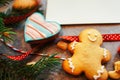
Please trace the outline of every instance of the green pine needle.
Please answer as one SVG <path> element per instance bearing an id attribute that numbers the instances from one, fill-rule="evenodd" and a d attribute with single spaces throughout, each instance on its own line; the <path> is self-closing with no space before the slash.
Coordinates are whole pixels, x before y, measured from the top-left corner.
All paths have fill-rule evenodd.
<path id="1" fill-rule="evenodd" d="M 13 31 L 12 32 L 12 28 L 5 27 L 5 25 L 3 21 L 3 19 L 4 18 L 0 17 L 0 38 L 4 40 L 5 42 L 12 41 L 13 41 L 13 35 L 17 34 Z M 3 15 L 1 14 L 0 14 L 1 17 Z"/>
<path id="2" fill-rule="evenodd" d="M 27 61 L 26 60 L 24 61 L 14 61 L 7 59 L 0 59 L 0 67 L 1 65 L 0 72 L 0 80 L 39 80 L 38 78 L 41 72 L 45 71 L 43 70 L 54 68 L 56 66 L 60 65 L 60 59 L 54 58 L 55 55 L 53 55 L 49 57 L 42 57 L 36 64 L 32 65 L 26 65 Z"/>
<path id="3" fill-rule="evenodd" d="M 14 1 L 12 0 L 0 0 L 0 4 L 1 6 L 4 5 L 9 4 L 10 1 Z"/>

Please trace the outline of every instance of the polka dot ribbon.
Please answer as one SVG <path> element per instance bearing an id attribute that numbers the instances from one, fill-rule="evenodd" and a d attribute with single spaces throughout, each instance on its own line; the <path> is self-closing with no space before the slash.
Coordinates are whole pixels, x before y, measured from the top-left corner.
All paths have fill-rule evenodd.
<path id="1" fill-rule="evenodd" d="M 118 41 L 120 41 L 120 34 L 102 34 L 103 40 L 105 42 Z M 78 36 L 60 36 L 59 38 L 66 40 L 71 42 L 76 41 L 78 42 L 79 40 Z M 117 52 L 120 54 L 120 45 Z"/>
<path id="2" fill-rule="evenodd" d="M 105 42 L 116 41 L 120 41 L 120 34 L 102 34 L 103 40 Z M 78 36 L 60 36 L 60 38 L 71 42 L 74 41 L 79 41 L 79 40 Z"/>
<path id="3" fill-rule="evenodd" d="M 17 61 L 19 61 L 24 59 L 33 51 L 31 50 L 30 50 L 25 53 L 20 55 L 14 56 L 3 55 L 10 59 Z"/>

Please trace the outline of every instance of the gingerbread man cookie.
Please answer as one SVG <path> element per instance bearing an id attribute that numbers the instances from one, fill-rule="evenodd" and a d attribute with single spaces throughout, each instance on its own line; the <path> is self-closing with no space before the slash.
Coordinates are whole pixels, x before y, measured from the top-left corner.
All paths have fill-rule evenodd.
<path id="1" fill-rule="evenodd" d="M 112 71 L 107 72 L 109 73 L 109 77 L 113 79 L 120 79 L 120 61 L 116 61 L 118 62 L 115 62 L 114 66 L 115 64 L 115 69 L 116 70 Z"/>
<path id="2" fill-rule="evenodd" d="M 78 75 L 82 73 L 83 72 L 84 72 L 87 78 L 91 80 L 107 80 L 108 76 L 108 73 L 104 66 L 100 63 L 105 62 L 106 62 L 110 60 L 111 56 L 110 52 L 106 49 L 105 48 L 101 48 L 100 46 L 102 43 L 103 42 L 101 34 L 96 30 L 94 29 L 86 29 L 82 31 L 79 36 L 79 42 L 74 42 L 70 43 L 69 48 L 67 49 L 71 50 L 72 53 L 73 51 L 73 56 L 63 61 L 62 66 L 64 70 L 70 74 L 74 75 Z"/>

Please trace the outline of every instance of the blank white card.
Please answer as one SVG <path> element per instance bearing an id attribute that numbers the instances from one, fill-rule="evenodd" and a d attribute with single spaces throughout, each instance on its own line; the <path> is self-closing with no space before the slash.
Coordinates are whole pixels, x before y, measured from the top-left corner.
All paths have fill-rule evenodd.
<path id="1" fill-rule="evenodd" d="M 46 16 L 46 20 L 51 21 L 55 21 L 59 22 L 59 23 L 64 25 L 67 24 L 94 24 L 98 23 L 96 24 L 107 23 L 120 23 L 120 0 L 47 0 Z"/>

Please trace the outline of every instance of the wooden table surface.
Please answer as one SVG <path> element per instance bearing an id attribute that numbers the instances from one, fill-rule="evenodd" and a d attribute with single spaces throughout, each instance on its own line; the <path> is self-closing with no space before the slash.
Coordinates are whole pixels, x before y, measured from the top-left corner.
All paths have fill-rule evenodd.
<path id="1" fill-rule="evenodd" d="M 62 35 L 78 35 L 83 29 L 90 28 L 94 28 L 101 32 L 102 34 L 119 33 L 120 33 L 120 24 L 92 24 L 82 25 L 78 24 L 80 25 L 62 25 L 62 29 L 60 33 L 60 37 Z M 78 76 L 73 76 L 64 72 L 61 66 L 56 67 L 53 71 L 44 72 L 41 74 L 40 75 L 40 80 L 64 80 L 62 79 L 67 80 L 87 80 L 87 78 L 83 75 L 85 74 L 82 74 Z M 107 49 L 111 52 L 112 56 L 111 60 L 106 64 L 105 65 L 105 66 L 108 71 L 113 70 L 113 63 L 116 61 L 120 60 L 120 56 L 118 55 L 117 50 L 120 45 L 120 41 L 116 41 L 118 42 L 103 42 L 102 47 L 103 47 Z M 57 47 L 56 44 L 58 40 L 58 38 L 56 38 L 55 41 L 53 41 L 50 43 L 43 46 L 42 45 L 40 49 L 39 47 L 39 53 L 43 53 L 50 54 L 57 53 L 55 52 L 59 53 L 58 55 L 62 57 L 69 57 L 71 56 L 69 52 L 67 51 L 62 50 Z M 28 42 L 27 44 L 24 40 L 24 25 L 25 24 L 21 25 L 15 28 L 15 30 L 17 33 L 16 37 L 15 38 L 15 42 L 11 44 L 18 48 L 20 48 L 24 50 L 28 50 L 33 46 L 30 46 Z M 0 44 L 0 52 L 9 54 L 14 53 L 16 53 L 10 49 L 5 47 L 4 44 Z M 38 59 L 39 59 L 39 57 L 38 57 L 33 60 Z M 110 80 L 112 80 L 111 78 Z"/>

